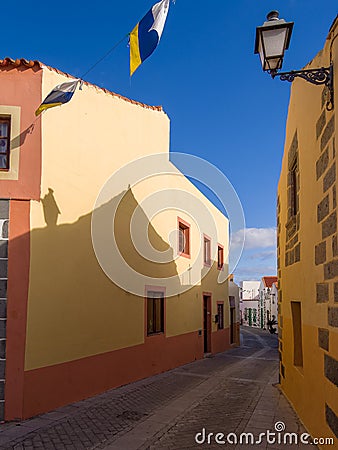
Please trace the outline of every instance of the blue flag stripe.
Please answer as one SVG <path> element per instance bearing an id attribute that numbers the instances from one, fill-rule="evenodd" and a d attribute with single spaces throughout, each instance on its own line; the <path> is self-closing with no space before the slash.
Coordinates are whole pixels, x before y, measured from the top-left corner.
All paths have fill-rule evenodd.
<path id="1" fill-rule="evenodd" d="M 159 37 L 157 31 L 153 30 L 149 31 L 151 27 L 152 27 L 154 23 L 154 17 L 151 8 L 149 11 L 143 18 L 139 23 L 138 32 L 139 46 L 140 56 L 142 62 L 151 55 L 157 46 L 159 41 Z"/>
<path id="2" fill-rule="evenodd" d="M 74 94 L 74 92 L 68 92 L 56 91 L 52 91 L 46 98 L 43 102 L 43 104 L 59 103 L 65 103 L 69 102 Z"/>

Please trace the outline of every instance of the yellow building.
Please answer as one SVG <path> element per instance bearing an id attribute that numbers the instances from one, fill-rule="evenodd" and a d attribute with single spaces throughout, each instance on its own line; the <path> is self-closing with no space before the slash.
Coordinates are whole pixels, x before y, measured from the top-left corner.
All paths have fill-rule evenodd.
<path id="1" fill-rule="evenodd" d="M 230 311 L 227 280 L 228 221 L 169 161 L 169 120 L 162 108 L 145 105 L 87 83 L 66 105 L 51 109 L 35 119 L 34 112 L 44 98 L 56 85 L 72 80 L 70 76 L 36 61 L 7 59 L 0 62 L 0 127 L 3 152 L 0 156 L 0 224 L 1 228 L 0 251 L 0 350 L 1 416 L 8 420 L 28 417 L 203 357 L 204 353 L 222 351 L 238 343 L 238 332 L 234 343 L 230 342 Z"/>
<path id="2" fill-rule="evenodd" d="M 293 81 L 288 114 L 284 154 L 278 189 L 278 236 L 279 300 L 280 380 L 282 389 L 295 408 L 299 416 L 313 437 L 338 437 L 338 249 L 337 216 L 337 150 L 335 134 L 338 118 L 335 110 L 338 104 L 338 19 L 332 25 L 323 49 L 305 68 L 329 67 L 332 61 L 334 70 L 334 109 L 326 107 L 328 96 L 327 88 L 310 84 L 299 78 Z"/>

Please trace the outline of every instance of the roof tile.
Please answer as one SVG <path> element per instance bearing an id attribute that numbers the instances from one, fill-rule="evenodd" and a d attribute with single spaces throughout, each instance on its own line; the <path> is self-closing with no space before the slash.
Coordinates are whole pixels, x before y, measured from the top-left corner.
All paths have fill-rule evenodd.
<path id="1" fill-rule="evenodd" d="M 265 286 L 271 288 L 273 283 L 277 283 L 277 279 L 278 280 L 276 276 L 264 276 L 266 277 L 262 277 L 263 283 L 264 281 Z"/>
<path id="2" fill-rule="evenodd" d="M 57 73 L 65 76 L 71 78 L 76 78 L 69 74 L 61 71 L 55 68 L 48 66 L 37 60 L 27 60 L 23 58 L 19 59 L 14 59 L 7 57 L 0 61 L 0 70 L 4 67 L 11 69 L 22 67 L 27 69 L 31 68 L 40 69 L 46 68 Z M 162 106 L 153 106 L 142 103 L 128 98 L 121 95 L 100 87 L 94 84 L 84 81 L 84 85 L 96 87 L 95 88 L 115 97 L 117 97 L 125 101 L 142 107 L 148 109 L 159 111 L 163 111 Z"/>

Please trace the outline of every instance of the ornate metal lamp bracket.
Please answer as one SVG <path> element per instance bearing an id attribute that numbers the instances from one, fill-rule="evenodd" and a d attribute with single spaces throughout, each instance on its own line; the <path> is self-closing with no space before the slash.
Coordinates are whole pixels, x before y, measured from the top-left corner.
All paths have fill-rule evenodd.
<path id="1" fill-rule="evenodd" d="M 333 101 L 333 64 L 326 68 L 324 67 L 316 69 L 301 70 L 297 71 L 283 72 L 279 73 L 273 70 L 270 71 L 272 78 L 279 76 L 281 81 L 286 81 L 293 82 L 296 77 L 299 77 L 313 84 L 320 85 L 324 85 L 328 88 L 328 93 L 326 107 L 328 111 L 332 110 L 334 106 Z"/>

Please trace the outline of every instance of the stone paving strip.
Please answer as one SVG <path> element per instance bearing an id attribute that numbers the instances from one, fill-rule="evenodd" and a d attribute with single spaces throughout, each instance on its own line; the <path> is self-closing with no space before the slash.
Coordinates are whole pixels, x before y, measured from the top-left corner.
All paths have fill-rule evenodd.
<path id="1" fill-rule="evenodd" d="M 167 406 L 162 407 L 155 411 L 153 415 L 140 423 L 130 432 L 114 442 L 109 446 L 105 446 L 99 447 L 111 450 L 123 449 L 134 450 L 139 449 L 176 448 L 186 448 L 181 446 L 187 443 L 194 444 L 195 449 L 197 445 L 194 442 L 194 436 L 202 427 L 201 414 L 211 420 L 214 426 L 220 408 L 224 410 L 225 405 L 229 402 L 229 393 L 224 390 L 223 382 L 225 378 L 231 377 L 237 371 L 239 366 L 243 366 L 244 372 L 246 373 L 244 366 L 248 364 L 247 356 L 234 364 L 228 365 L 217 373 L 210 374 L 203 383 L 190 390 L 172 402 Z M 156 440 L 156 444 L 151 444 L 147 441 L 156 433 L 163 435 L 163 439 Z M 238 416 L 233 409 L 229 415 L 228 419 L 234 419 L 236 424 L 238 420 Z M 219 391 L 223 389 L 223 398 L 217 405 L 213 396 L 220 398 Z M 178 428 L 180 433 L 171 438 L 172 429 Z M 264 354 L 267 350 L 263 349 L 255 353 L 258 356 Z M 240 406 L 239 411 L 239 415 L 243 415 L 243 410 Z M 195 376 L 194 371 L 189 376 Z M 224 396 L 226 399 L 224 403 Z"/>
<path id="2" fill-rule="evenodd" d="M 291 424 L 295 422 L 297 431 L 303 430 L 290 406 L 272 383 L 276 381 L 278 363 L 275 337 L 261 335 L 244 330 L 244 345 L 221 354 L 191 363 L 177 369 L 109 391 L 90 399 L 84 400 L 23 422 L 5 424 L 0 427 L 0 450 L 67 449 L 117 449 L 122 450 L 145 449 L 183 449 L 204 447 L 195 443 L 195 434 L 205 427 L 208 431 L 225 433 L 246 431 L 253 432 L 261 428 L 270 429 L 277 420 L 287 422 L 287 428 L 291 430 Z M 223 445 L 206 445 L 207 448 L 229 448 Z M 279 448 L 255 446 L 259 448 Z M 251 446 L 243 446 L 248 450 Z"/>
<path id="3" fill-rule="evenodd" d="M 7 449 L 17 448 L 30 449 L 40 448 L 49 449 L 60 449 L 69 448 L 80 449 L 95 448 L 96 445 L 121 432 L 129 430 L 137 422 L 158 407 L 168 402 L 181 394 L 186 390 L 203 380 L 196 378 L 191 378 L 178 374 L 165 373 L 158 376 L 116 389 L 90 399 L 85 400 L 23 422 L 16 425 L 10 423 L 0 434 L 0 449 Z"/>
<path id="4" fill-rule="evenodd" d="M 299 445 L 283 445 L 269 446 L 265 441 L 260 445 L 221 445 L 214 442 L 198 445 L 195 441 L 195 433 L 201 433 L 203 428 L 214 436 L 218 433 L 234 433 L 238 436 L 242 433 L 253 433 L 255 437 L 268 430 L 275 431 L 274 425 L 282 420 L 286 426 L 286 431 L 295 432 L 299 435 L 305 431 L 293 410 L 278 388 L 276 383 L 278 379 L 278 362 L 276 349 L 266 348 L 243 359 L 242 364 L 227 368 L 204 384 L 204 389 L 194 388 L 193 400 L 185 411 L 177 407 L 168 421 L 168 408 L 164 407 L 133 429 L 131 433 L 114 442 L 112 446 L 102 447 L 110 450 L 119 449 L 138 449 L 147 450 L 168 449 L 185 449 L 208 448 L 244 449 L 256 448 L 273 449 L 306 448 Z M 265 340 L 257 339 L 261 344 L 274 343 L 268 336 Z M 161 422 L 162 417 L 162 427 L 155 436 L 150 437 L 159 427 L 155 421 Z M 178 406 L 184 405 L 177 399 Z M 167 419 L 167 426 L 163 425 Z M 247 349 L 242 348 L 245 354 Z M 232 355 L 237 357 L 241 355 Z"/>
<path id="5" fill-rule="evenodd" d="M 265 375 L 262 380 L 251 380 L 251 372 L 247 373 L 247 378 L 233 376 L 229 376 L 215 387 L 204 399 L 191 407 L 164 428 L 153 438 L 149 439 L 142 445 L 138 445 L 137 438 L 138 426 L 125 437 L 126 441 L 116 441 L 114 446 L 106 447 L 108 449 L 145 449 L 149 450 L 166 449 L 193 449 L 200 448 L 221 449 L 245 449 L 256 448 L 273 450 L 278 449 L 304 449 L 310 447 L 303 445 L 268 445 L 265 441 L 258 445 L 223 445 L 217 444 L 211 438 L 211 444 L 198 445 L 195 441 L 196 432 L 201 432 L 204 427 L 207 435 L 210 431 L 214 436 L 218 433 L 228 434 L 233 432 L 238 436 L 242 433 L 252 433 L 256 437 L 268 430 L 275 432 L 275 424 L 282 421 L 286 426 L 286 432 L 296 432 L 298 436 L 306 431 L 289 404 L 275 384 L 278 378 L 278 372 L 275 367 L 268 382 Z M 133 435 L 136 445 L 130 440 Z M 318 448 L 312 445 L 312 449 Z"/>
<path id="6" fill-rule="evenodd" d="M 204 381 L 203 373 L 209 377 L 213 374 L 223 369 L 224 365 L 237 364 L 237 360 L 224 353 L 217 357 L 195 362 L 185 366 L 186 370 L 182 372 L 177 369 L 112 390 L 92 398 L 84 400 L 23 422 L 6 424 L 1 426 L 0 439 L 0 449 L 33 449 L 37 448 L 54 449 L 88 449 L 95 448 L 103 442 L 110 442 L 116 435 L 129 431 L 139 421 L 146 417 L 159 407 L 168 403 L 193 387 Z M 193 365 L 198 372 L 200 376 L 187 376 Z M 256 349 L 250 349 L 250 353 L 254 353 Z"/>

